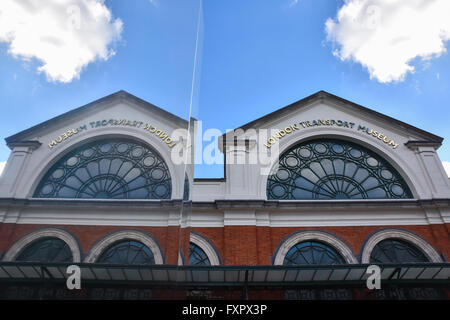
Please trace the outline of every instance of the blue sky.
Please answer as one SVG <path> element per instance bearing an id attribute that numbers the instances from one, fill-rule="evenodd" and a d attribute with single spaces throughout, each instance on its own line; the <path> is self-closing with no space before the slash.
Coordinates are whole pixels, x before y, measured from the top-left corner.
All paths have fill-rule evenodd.
<path id="1" fill-rule="evenodd" d="M 450 25 L 440 13 L 450 8 L 447 0 L 436 0 L 432 6 L 423 2 L 397 1 L 397 7 L 389 6 L 387 0 L 348 1 L 276 0 L 203 0 L 201 18 L 194 105 L 192 115 L 203 122 L 203 128 L 217 128 L 223 131 L 239 126 L 321 90 L 327 91 L 445 138 L 444 143 L 438 152 L 442 161 L 450 163 L 450 57 L 446 51 L 449 47 Z M 49 3 L 45 18 L 40 10 L 18 7 L 16 0 L 6 0 L 0 3 L 0 107 L 2 112 L 0 131 L 0 162 L 7 160 L 10 151 L 4 142 L 4 138 L 55 116 L 122 89 L 184 118 L 188 118 L 199 6 L 199 0 L 107 0 L 67 0 L 67 5 L 77 4 L 80 9 L 82 26 L 75 35 L 53 32 L 59 23 L 63 30 L 67 22 L 56 20 L 63 14 L 72 14 L 77 11 Z M 34 24 L 32 33 L 17 28 L 24 28 L 4 19 L 7 12 L 26 21 L 50 21 L 55 16 L 55 25 Z M 196 167 L 196 177 L 219 177 L 223 174 L 221 166 L 203 166 Z M 85 16 L 93 12 L 102 18 L 90 20 Z M 29 40 L 40 33 L 44 36 Z M 41 6 L 47 6 L 46 1 L 40 1 Z M 31 6 L 34 0 L 24 1 Z"/>

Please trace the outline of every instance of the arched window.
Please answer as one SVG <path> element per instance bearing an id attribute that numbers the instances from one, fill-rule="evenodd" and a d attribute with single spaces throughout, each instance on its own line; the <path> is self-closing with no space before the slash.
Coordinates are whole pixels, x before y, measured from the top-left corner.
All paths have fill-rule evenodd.
<path id="1" fill-rule="evenodd" d="M 149 146 L 133 141 L 125 139 L 109 139 L 96 141 L 82 146 L 70 152 L 50 168 L 41 181 L 33 196 L 37 198 L 88 198 L 111 199 L 169 199 L 171 195 L 171 179 L 168 167 L 157 151 Z"/>
<path id="2" fill-rule="evenodd" d="M 151 250 L 146 246 L 140 242 L 132 240 L 127 240 L 121 241 L 115 243 L 104 251 L 100 256 L 96 263 L 117 264 L 137 264 L 141 265 L 148 264 L 155 264 L 154 256 Z"/>
<path id="3" fill-rule="evenodd" d="M 204 251 L 198 246 L 195 244 L 191 242 L 190 244 L 189 257 L 189 265 L 198 266 L 207 266 L 211 265 L 210 261 L 208 257 Z"/>
<path id="4" fill-rule="evenodd" d="M 405 241 L 398 239 L 385 239 L 387 240 L 380 241 L 373 249 L 370 256 L 370 263 L 406 263 L 425 262 L 429 262 L 429 259 L 417 248 L 413 245 Z"/>
<path id="5" fill-rule="evenodd" d="M 296 244 L 288 251 L 284 259 L 283 264 L 286 265 L 307 265 L 314 264 L 312 265 L 327 264 L 325 265 L 343 264 L 346 262 L 339 253 L 334 249 L 327 245 L 320 242 L 312 241 L 305 241 Z"/>
<path id="6" fill-rule="evenodd" d="M 48 237 L 36 240 L 30 244 L 17 256 L 16 261 L 33 262 L 72 262 L 73 258 L 71 250 L 69 246 L 62 240 L 58 238 Z"/>
<path id="7" fill-rule="evenodd" d="M 267 189 L 267 198 L 280 200 L 295 199 L 303 200 L 312 199 L 328 200 L 337 199 L 389 199 L 412 198 L 412 193 L 401 176 L 389 163 L 373 152 L 361 146 L 349 142 L 330 139 L 319 139 L 302 143 L 293 147 L 281 155 L 277 166 L 276 164 L 268 178 Z"/>

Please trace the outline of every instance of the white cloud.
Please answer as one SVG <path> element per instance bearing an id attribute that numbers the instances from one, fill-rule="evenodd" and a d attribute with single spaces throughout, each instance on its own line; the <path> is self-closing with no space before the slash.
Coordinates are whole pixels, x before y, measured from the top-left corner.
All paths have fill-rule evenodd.
<path id="1" fill-rule="evenodd" d="M 0 162 L 0 176 L 1 176 L 3 171 L 6 164 L 6 161 L 2 161 L 4 162 Z"/>
<path id="2" fill-rule="evenodd" d="M 339 9 L 336 19 L 327 19 L 326 24 L 327 39 L 335 44 L 337 48 L 333 53 L 342 60 L 352 60 L 358 62 L 368 69 L 371 78 L 375 78 L 382 83 L 387 83 L 395 81 L 403 81 L 408 72 L 414 73 L 415 69 L 411 62 L 416 58 L 427 61 L 446 52 L 446 41 L 450 40 L 450 0 L 346 0 L 344 5 Z"/>
<path id="3" fill-rule="evenodd" d="M 107 60 L 115 53 L 109 46 L 120 39 L 123 25 L 121 19 L 113 19 L 110 11 L 104 4 L 104 0 L 63 0 L 53 1 L 31 0 L 1 0 L 0 7 L 0 42 L 5 42 L 9 44 L 8 51 L 11 55 L 26 61 L 36 58 L 40 63 L 37 72 L 44 72 L 49 81 L 66 83 L 78 78 L 83 68 L 93 61 L 100 60 Z"/>
<path id="4" fill-rule="evenodd" d="M 443 163 L 444 168 L 446 172 L 450 179 L 450 162 L 446 161 L 441 162 Z"/>

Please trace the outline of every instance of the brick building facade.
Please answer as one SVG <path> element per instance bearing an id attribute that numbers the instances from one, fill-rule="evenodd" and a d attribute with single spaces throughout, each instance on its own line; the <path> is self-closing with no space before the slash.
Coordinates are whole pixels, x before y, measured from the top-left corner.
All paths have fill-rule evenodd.
<path id="1" fill-rule="evenodd" d="M 12 152 L 0 181 L 0 285 L 3 298 L 105 298 L 109 291 L 110 298 L 303 299 L 397 299 L 448 298 L 450 243 L 450 182 L 436 152 L 444 139 L 437 136 L 325 92 L 320 92 L 241 127 L 219 139 L 219 147 L 225 158 L 225 177 L 218 179 L 195 179 L 193 162 L 178 159 L 194 159 L 197 124 L 195 119 L 186 121 L 125 92 L 121 91 L 28 129 L 6 139 Z M 67 293 L 61 283 L 62 278 L 51 273 L 69 264 L 83 265 L 87 269 L 100 265 L 108 276 L 102 283 L 97 275 L 88 281 L 84 291 Z M 372 292 L 365 287 L 365 269 L 370 264 L 381 265 L 383 281 L 388 289 Z M 127 269 L 125 278 L 116 278 L 112 270 L 119 265 Z M 147 265 L 155 272 L 148 279 L 141 274 Z M 169 271 L 175 266 L 183 275 L 172 279 Z M 134 265 L 140 276 L 132 281 L 128 277 Z M 329 267 L 325 279 L 318 278 L 325 265 Z M 159 280 L 155 273 L 167 272 L 166 280 Z M 213 281 L 214 272 L 223 272 L 222 278 Z M 209 274 L 205 279 L 196 281 L 196 274 Z M 33 277 L 41 280 L 38 285 L 28 282 Z M 234 272 L 238 275 L 235 280 L 227 280 Z M 259 272 L 266 272 L 264 277 L 257 279 Z M 34 271 L 24 271 L 31 264 Z"/>

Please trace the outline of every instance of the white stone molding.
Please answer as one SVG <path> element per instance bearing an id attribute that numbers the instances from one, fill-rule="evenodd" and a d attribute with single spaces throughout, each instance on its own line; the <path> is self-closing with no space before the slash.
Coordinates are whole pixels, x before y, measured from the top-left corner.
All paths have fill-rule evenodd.
<path id="1" fill-rule="evenodd" d="M 149 235 L 143 232 L 135 230 L 124 230 L 120 231 L 114 232 L 106 236 L 100 240 L 95 244 L 93 246 L 86 257 L 84 261 L 86 263 L 95 263 L 102 253 L 115 243 L 122 240 L 134 240 L 140 242 L 148 247 L 152 252 L 154 256 L 155 264 L 163 264 L 164 260 L 159 246 L 155 240 Z"/>
<path id="2" fill-rule="evenodd" d="M 48 237 L 57 238 L 65 242 L 69 247 L 72 253 L 73 262 L 76 263 L 81 261 L 81 253 L 79 245 L 76 239 L 68 232 L 61 229 L 53 228 L 43 228 L 26 235 L 14 243 L 6 253 L 3 258 L 3 261 L 14 261 L 17 257 L 28 245 L 37 240 L 41 238 L 46 238 Z"/>
<path id="3" fill-rule="evenodd" d="M 292 235 L 282 242 L 276 253 L 273 264 L 276 265 L 282 265 L 285 257 L 289 250 L 295 245 L 301 242 L 308 241 L 318 241 L 328 245 L 337 251 L 343 258 L 348 264 L 357 264 L 358 262 L 355 256 L 350 248 L 343 241 L 332 235 L 326 232 L 313 230 L 315 231 L 301 231 L 296 233 Z"/>
<path id="4" fill-rule="evenodd" d="M 376 232 L 369 237 L 366 241 L 362 250 L 362 254 L 361 261 L 363 264 L 370 263 L 370 256 L 375 246 L 380 242 L 387 239 L 398 239 L 403 240 L 415 246 L 422 251 L 425 255 L 430 261 L 435 263 L 439 263 L 443 262 L 442 258 L 436 250 L 427 242 L 420 237 L 411 232 L 405 230 L 397 229 L 385 229 Z"/>
<path id="5" fill-rule="evenodd" d="M 196 233 L 191 232 L 190 235 L 190 241 L 199 247 L 204 251 L 207 256 L 209 260 L 211 265 L 214 266 L 220 265 L 220 260 L 218 255 L 216 251 L 210 242 L 198 234 Z"/>

